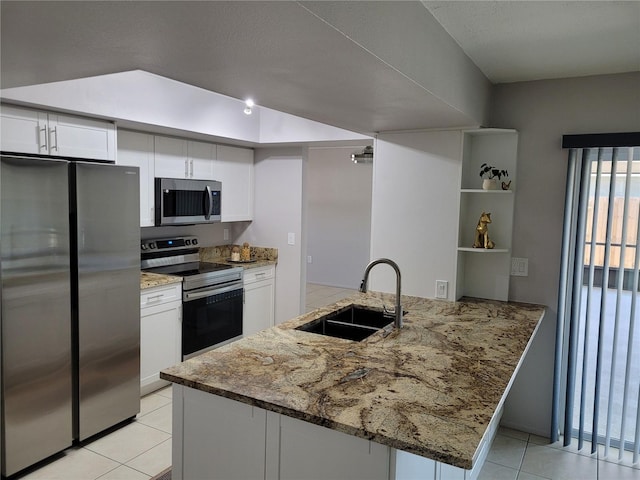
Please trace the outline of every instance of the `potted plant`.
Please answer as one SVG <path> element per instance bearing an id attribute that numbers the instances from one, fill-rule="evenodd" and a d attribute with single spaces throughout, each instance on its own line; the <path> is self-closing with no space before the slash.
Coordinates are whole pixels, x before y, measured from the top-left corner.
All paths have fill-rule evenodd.
<path id="1" fill-rule="evenodd" d="M 503 169 L 502 170 L 493 166 L 483 163 L 481 167 L 479 175 L 483 180 L 482 188 L 485 190 L 496 190 L 500 188 L 498 182 L 503 176 L 508 178 L 508 171 Z"/>

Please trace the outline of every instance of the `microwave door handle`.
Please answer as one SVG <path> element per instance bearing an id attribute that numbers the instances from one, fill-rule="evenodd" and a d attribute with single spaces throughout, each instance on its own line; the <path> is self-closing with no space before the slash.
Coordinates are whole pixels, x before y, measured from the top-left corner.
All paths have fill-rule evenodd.
<path id="1" fill-rule="evenodd" d="M 205 211 L 205 220 L 209 220 L 213 210 L 213 199 L 212 192 L 209 185 L 208 184 L 205 188 L 205 192 L 207 199 L 207 207 Z"/>

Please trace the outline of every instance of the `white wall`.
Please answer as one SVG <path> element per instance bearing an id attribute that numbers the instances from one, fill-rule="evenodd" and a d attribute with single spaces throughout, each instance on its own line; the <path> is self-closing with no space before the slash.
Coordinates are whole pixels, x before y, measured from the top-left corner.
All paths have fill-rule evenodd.
<path id="1" fill-rule="evenodd" d="M 215 223 L 213 224 L 190 225 L 182 226 L 148 227 L 144 227 L 140 229 L 141 233 L 141 239 L 152 239 L 176 236 L 193 235 L 197 236 L 201 247 L 222 245 L 231 243 L 232 237 L 229 241 L 224 239 L 224 229 L 228 229 L 230 233 L 236 228 L 234 223 Z"/>
<path id="2" fill-rule="evenodd" d="M 245 142 L 266 143 L 359 140 L 370 138 L 353 132 L 256 105 L 251 116 L 244 113 L 244 101 L 140 70 L 130 71 L 85 78 L 5 89 L 1 91 L 3 100 L 38 108 L 58 110 L 112 120 L 122 126 L 186 136 L 209 136 L 213 139 L 231 139 Z"/>
<path id="3" fill-rule="evenodd" d="M 254 245 L 278 248 L 278 263 L 276 269 L 276 304 L 275 322 L 280 323 L 300 315 L 304 310 L 305 270 L 303 260 L 305 243 L 303 223 L 303 190 L 306 165 L 306 148 L 290 148 L 269 149 L 259 148 L 255 150 L 255 192 L 254 221 L 236 237 L 236 243 L 248 242 Z M 288 233 L 295 234 L 295 245 L 288 245 Z"/>
<path id="4" fill-rule="evenodd" d="M 312 263 L 307 264 L 307 281 L 327 285 L 356 289 L 359 285 L 364 270 L 369 260 L 371 221 L 372 164 L 356 164 L 351 161 L 351 153 L 362 152 L 363 145 L 354 147 L 314 148 L 309 149 L 306 196 L 307 200 L 307 255 L 312 257 Z"/>
<path id="5" fill-rule="evenodd" d="M 431 298 L 435 297 L 435 280 L 447 280 L 452 286 L 455 279 L 455 267 L 461 162 L 462 135 L 460 131 L 382 133 L 374 144 L 375 158 L 374 162 L 371 242 L 371 260 L 385 256 L 397 262 L 402 274 L 402 294 Z M 369 286 L 372 290 L 395 292 L 395 275 L 390 267 L 381 264 L 372 270 Z M 452 299 L 453 288 L 449 288 L 449 299 Z"/>
<path id="6" fill-rule="evenodd" d="M 519 133 L 518 183 L 515 210 L 512 256 L 529 258 L 529 277 L 510 277 L 510 300 L 545 304 L 548 308 L 548 313 L 507 400 L 502 424 L 547 436 L 550 430 L 555 332 L 557 313 L 558 289 L 567 158 L 567 151 L 561 149 L 561 138 L 563 134 L 640 131 L 640 73 L 626 74 L 507 84 L 495 86 L 490 126 L 518 129 Z"/>
<path id="7" fill-rule="evenodd" d="M 368 2 L 353 2 L 305 2 L 304 7 L 309 9 L 397 71 L 402 73 L 436 97 L 467 116 L 470 125 L 482 123 L 487 118 L 491 84 L 484 75 L 421 2 L 404 2 L 400 9 L 395 2 L 374 2 L 375 8 Z M 439 126 L 435 117 L 430 125 Z"/>

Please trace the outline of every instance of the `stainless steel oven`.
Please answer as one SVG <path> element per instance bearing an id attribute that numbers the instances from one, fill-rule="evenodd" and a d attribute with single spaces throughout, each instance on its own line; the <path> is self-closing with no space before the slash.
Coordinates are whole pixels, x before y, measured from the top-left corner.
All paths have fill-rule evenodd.
<path id="1" fill-rule="evenodd" d="M 142 241 L 141 247 L 141 268 L 146 271 L 181 276 L 183 280 L 182 349 L 182 355 L 185 360 L 240 338 L 242 333 L 244 292 L 243 287 L 243 268 L 222 264 L 199 261 L 198 247 L 198 238 L 191 236 Z"/>
<path id="2" fill-rule="evenodd" d="M 236 339 L 242 335 L 243 286 L 242 281 L 230 285 L 207 287 L 201 289 L 183 292 L 183 313 L 182 350 L 183 358 L 187 359 L 200 354 L 214 347 L 220 346 Z"/>

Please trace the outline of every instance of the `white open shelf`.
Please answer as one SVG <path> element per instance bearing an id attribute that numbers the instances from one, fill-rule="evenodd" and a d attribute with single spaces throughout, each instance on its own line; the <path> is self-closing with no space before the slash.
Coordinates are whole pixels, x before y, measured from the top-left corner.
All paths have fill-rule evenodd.
<path id="1" fill-rule="evenodd" d="M 463 188 L 462 190 L 461 188 L 461 193 L 468 193 L 493 194 L 513 194 L 513 190 L 493 190 L 475 189 L 471 189 Z"/>
<path id="2" fill-rule="evenodd" d="M 517 150 L 518 134 L 515 130 L 491 129 L 479 129 L 464 132 L 459 205 L 456 280 L 456 298 L 463 296 L 507 300 L 509 289 L 515 190 L 485 190 L 481 188 L 482 180 L 478 175 L 484 163 L 509 171 L 506 182 L 516 181 Z M 473 248 L 478 221 L 483 212 L 490 213 L 492 222 L 488 226 L 489 236 L 497 248 L 492 249 Z"/>
<path id="3" fill-rule="evenodd" d="M 488 249 L 482 248 L 462 247 L 458 247 L 458 251 L 464 252 L 483 253 L 496 253 L 494 254 L 503 253 L 509 253 L 509 249 Z"/>

